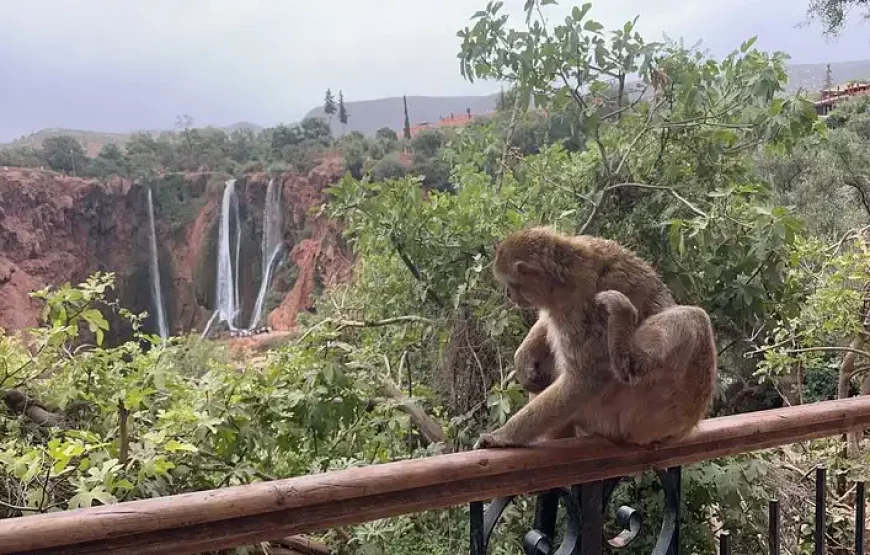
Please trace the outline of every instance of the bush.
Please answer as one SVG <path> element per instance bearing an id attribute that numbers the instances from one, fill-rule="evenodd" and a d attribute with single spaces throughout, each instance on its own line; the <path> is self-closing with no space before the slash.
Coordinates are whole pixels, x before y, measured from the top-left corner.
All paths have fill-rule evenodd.
<path id="1" fill-rule="evenodd" d="M 403 177 L 407 173 L 407 169 L 398 156 L 394 154 L 390 154 L 380 160 L 372 167 L 371 176 L 374 181 L 381 181 Z"/>
<path id="2" fill-rule="evenodd" d="M 46 162 L 51 169 L 61 172 L 76 173 L 82 173 L 87 165 L 88 161 L 82 146 L 74 137 L 66 135 L 60 135 L 46 138 L 43 142 L 43 155 Z"/>

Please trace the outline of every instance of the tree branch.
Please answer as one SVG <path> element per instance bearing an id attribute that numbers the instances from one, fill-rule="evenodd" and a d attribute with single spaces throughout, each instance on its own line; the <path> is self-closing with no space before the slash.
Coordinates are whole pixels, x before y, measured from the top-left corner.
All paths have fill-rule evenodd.
<path id="1" fill-rule="evenodd" d="M 415 278 L 416 279 L 427 286 L 426 291 L 427 297 L 437 305 L 444 308 L 444 304 L 437 294 L 429 288 L 418 268 L 406 253 L 403 246 L 394 233 L 390 233 L 390 237 L 391 241 L 397 253 L 403 262 Z"/>
<path id="2" fill-rule="evenodd" d="M 641 183 L 620 183 L 609 185 L 603 188 L 598 199 L 594 204 L 591 212 L 584 223 L 579 229 L 578 234 L 584 234 L 597 214 L 602 203 L 607 193 L 612 190 L 627 187 L 633 187 L 645 189 L 660 190 L 667 191 L 696 214 L 704 218 L 709 218 L 708 215 L 692 203 L 683 197 L 671 187 L 645 184 Z"/>
<path id="3" fill-rule="evenodd" d="M 347 328 L 365 328 L 380 327 L 397 324 L 406 323 L 412 323 L 433 324 L 434 320 L 420 316 L 414 315 L 404 315 L 378 320 L 351 320 L 331 318 L 326 318 L 310 328 L 302 335 L 298 338 L 297 343 L 301 343 L 316 330 L 327 325 L 333 324 L 337 325 L 337 332 Z"/>
<path id="4" fill-rule="evenodd" d="M 396 402 L 399 409 L 407 413 L 411 421 L 430 443 L 436 443 L 447 444 L 447 438 L 442 426 L 422 409 L 410 398 L 405 396 L 398 385 L 389 377 L 390 369 L 389 361 L 384 354 L 384 359 L 387 370 L 386 374 L 377 371 L 373 372 L 380 383 L 385 394 Z"/>

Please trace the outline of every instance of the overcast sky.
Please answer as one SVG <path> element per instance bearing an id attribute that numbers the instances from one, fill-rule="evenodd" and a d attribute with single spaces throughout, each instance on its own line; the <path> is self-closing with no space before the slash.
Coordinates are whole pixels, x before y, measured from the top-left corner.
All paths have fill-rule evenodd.
<path id="1" fill-rule="evenodd" d="M 466 25 L 471 14 L 485 5 L 483 0 L 0 0 L 0 142 L 47 127 L 60 127 L 122 132 L 138 129 L 171 128 L 177 115 L 190 114 L 197 124 L 227 125 L 241 120 L 267 125 L 297 121 L 321 101 L 325 88 L 342 89 L 348 101 L 400 95 L 450 95 L 488 93 L 499 89 L 491 83 L 467 84 L 459 75 L 456 55 L 460 44 L 455 32 Z M 591 15 L 611 27 L 640 14 L 638 29 L 647 40 L 660 39 L 663 32 L 691 43 L 699 39 L 715 54 L 723 55 L 756 33 L 759 48 L 786 50 L 796 63 L 849 61 L 870 58 L 870 26 L 853 25 L 835 42 L 824 39 L 818 27 L 795 28 L 805 18 L 805 0 L 597 0 Z M 519 13 L 523 0 L 505 0 L 513 13 Z"/>

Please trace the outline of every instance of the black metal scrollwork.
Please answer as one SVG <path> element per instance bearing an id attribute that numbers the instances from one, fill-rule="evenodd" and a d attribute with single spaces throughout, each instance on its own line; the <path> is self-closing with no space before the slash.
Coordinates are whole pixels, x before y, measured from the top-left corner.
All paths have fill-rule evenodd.
<path id="1" fill-rule="evenodd" d="M 623 530 L 615 536 L 605 540 L 603 536 L 604 511 L 610 498 L 622 478 L 613 478 L 608 480 L 548 490 L 537 494 L 535 516 L 532 529 L 524 535 L 523 542 L 525 555 L 597 555 L 603 553 L 605 543 L 612 551 L 627 547 L 638 537 L 642 529 L 643 522 L 640 512 L 628 506 L 621 506 L 616 510 L 615 521 Z M 662 525 L 652 555 L 678 555 L 679 535 L 679 509 L 681 477 L 680 467 L 657 471 L 657 475 L 662 485 L 665 501 Z M 492 534 L 504 511 L 515 497 L 494 498 L 485 509 L 483 502 L 471 502 L 471 555 L 486 555 Z M 559 544 L 555 545 L 557 517 L 560 505 L 564 507 L 567 523 Z"/>

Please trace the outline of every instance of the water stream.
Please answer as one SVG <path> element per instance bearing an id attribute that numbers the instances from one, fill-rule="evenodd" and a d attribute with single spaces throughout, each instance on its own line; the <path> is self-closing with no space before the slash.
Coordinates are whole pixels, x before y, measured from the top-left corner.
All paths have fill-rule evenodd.
<path id="1" fill-rule="evenodd" d="M 160 337 L 167 338 L 169 334 L 161 284 L 156 237 L 155 223 L 152 192 L 149 187 L 147 190 L 147 202 L 149 222 L 150 274 L 151 279 L 152 297 L 155 308 L 158 331 Z"/>
<path id="2" fill-rule="evenodd" d="M 226 183 L 223 195 L 220 215 L 216 283 L 217 321 L 226 322 L 231 330 L 237 329 L 235 323 L 239 309 L 238 288 L 238 282 L 240 239 L 241 234 L 239 220 L 238 200 L 235 191 L 235 179 L 230 179 Z M 235 248 L 235 268 L 233 268 L 233 261 L 231 251 L 231 218 L 235 214 L 236 243 Z"/>
<path id="3" fill-rule="evenodd" d="M 261 244 L 262 256 L 262 279 L 250 323 L 249 329 L 253 329 L 259 322 L 262 317 L 263 305 L 271 280 L 273 270 L 283 247 L 282 238 L 282 216 L 281 187 L 275 185 L 274 180 L 270 180 L 267 187 L 264 206 L 263 227 L 263 232 Z"/>

